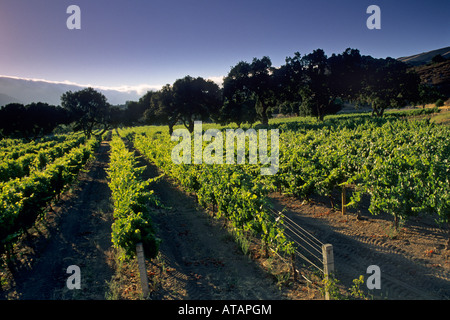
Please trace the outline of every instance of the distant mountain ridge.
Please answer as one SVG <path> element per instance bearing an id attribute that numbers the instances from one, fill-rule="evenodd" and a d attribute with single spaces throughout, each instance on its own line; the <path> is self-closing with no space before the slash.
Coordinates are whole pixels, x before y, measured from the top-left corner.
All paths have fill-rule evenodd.
<path id="1" fill-rule="evenodd" d="M 85 87 L 77 85 L 42 81 L 38 80 L 28 80 L 4 76 L 0 76 L 0 107 L 10 103 L 16 103 L 29 104 L 33 102 L 42 102 L 54 105 L 60 105 L 61 100 L 60 99 L 62 94 L 68 91 L 76 91 L 84 89 Z M 114 105 L 122 105 L 126 103 L 126 101 L 137 101 L 143 95 L 134 90 L 127 91 L 125 92 L 117 90 L 105 90 L 93 88 L 104 94 L 108 100 L 108 102 Z"/>
<path id="2" fill-rule="evenodd" d="M 434 50 L 406 57 L 397 58 L 402 61 L 410 65 L 411 69 L 418 73 L 423 84 L 431 85 L 439 89 L 439 91 L 448 97 L 450 97 L 450 46 L 443 48 Z M 440 62 L 432 63 L 432 60 L 437 54 L 448 60 Z"/>
<path id="3" fill-rule="evenodd" d="M 2 106 L 11 103 L 23 103 L 18 99 L 5 94 L 1 93 L 0 94 L 0 106 Z"/>
<path id="4" fill-rule="evenodd" d="M 417 54 L 410 56 L 397 58 L 401 61 L 409 64 L 415 66 L 423 65 L 428 63 L 432 61 L 433 57 L 440 54 L 443 58 L 450 59 L 450 46 L 448 47 L 447 47 L 430 51 Z"/>

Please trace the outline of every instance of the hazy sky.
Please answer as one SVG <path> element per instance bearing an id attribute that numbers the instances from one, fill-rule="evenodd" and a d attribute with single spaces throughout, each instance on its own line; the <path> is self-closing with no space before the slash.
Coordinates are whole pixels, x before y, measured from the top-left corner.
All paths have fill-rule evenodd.
<path id="1" fill-rule="evenodd" d="M 253 57 L 269 56 L 275 66 L 284 64 L 284 59 L 298 51 L 302 54 L 307 54 L 318 48 L 324 49 L 327 55 L 340 53 L 349 47 L 359 49 L 362 54 L 377 57 L 399 57 L 450 46 L 450 0 L 406 1 L 353 0 L 327 1 L 279 0 L 188 0 L 173 1 L 135 0 L 122 1 L 114 0 L 0 0 L 0 75 L 71 82 L 99 86 L 136 86 L 144 84 L 157 87 L 188 75 L 208 78 L 223 77 L 239 60 L 251 61 Z M 366 10 L 371 3 L 381 7 L 381 30 L 369 30 L 366 26 L 367 15 Z M 67 7 L 72 4 L 81 7 L 81 30 L 70 30 L 66 27 Z"/>

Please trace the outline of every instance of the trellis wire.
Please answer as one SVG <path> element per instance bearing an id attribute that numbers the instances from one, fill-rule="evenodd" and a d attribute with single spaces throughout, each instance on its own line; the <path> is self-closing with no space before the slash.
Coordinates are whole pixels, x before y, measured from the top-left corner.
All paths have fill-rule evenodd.
<path id="1" fill-rule="evenodd" d="M 270 213 L 277 218 L 281 218 L 283 222 L 283 226 L 292 234 L 285 234 L 297 247 L 294 251 L 297 256 L 316 268 L 324 274 L 322 253 L 322 249 L 323 243 L 309 232 L 299 225 L 294 221 L 284 214 L 271 208 L 268 208 Z M 317 259 L 321 263 L 314 263 L 311 258 L 306 257 L 306 253 L 300 252 L 300 248 L 310 254 L 313 258 Z M 320 267 L 316 264 L 323 265 Z"/>

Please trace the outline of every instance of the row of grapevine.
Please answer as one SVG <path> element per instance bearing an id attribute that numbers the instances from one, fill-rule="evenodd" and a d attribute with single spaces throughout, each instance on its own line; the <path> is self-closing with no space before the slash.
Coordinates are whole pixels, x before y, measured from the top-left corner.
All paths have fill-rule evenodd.
<path id="1" fill-rule="evenodd" d="M 46 166 L 42 171 L 37 170 L 32 172 L 26 177 L 13 179 L 4 182 L 0 182 L 0 252 L 9 251 L 17 238 L 28 228 L 33 225 L 46 206 L 70 184 L 93 154 L 98 144 L 98 139 L 90 139 L 80 146 L 72 148 L 68 153 L 62 156 Z"/>
<path id="2" fill-rule="evenodd" d="M 156 179 L 143 180 L 141 177 L 144 167 L 138 167 L 137 161 L 132 152 L 129 151 L 120 136 L 114 135 L 111 142 L 110 164 L 108 171 L 109 186 L 111 191 L 114 208 L 114 222 L 112 226 L 112 241 L 115 247 L 124 249 L 124 253 L 121 259 L 128 260 L 136 255 L 136 243 L 143 243 L 144 253 L 147 258 L 155 258 L 158 252 L 160 240 L 156 237 L 154 228 L 151 217 L 151 207 L 155 207 L 159 206 L 159 202 L 152 190 L 149 190 L 149 184 Z"/>
<path id="3" fill-rule="evenodd" d="M 85 137 L 77 134 L 69 135 L 66 140 L 60 143 L 53 141 L 50 143 L 42 143 L 45 145 L 39 145 L 39 149 L 35 149 L 17 158 L 11 157 L 5 157 L 0 165 L 0 181 L 7 181 L 11 179 L 23 177 L 29 175 L 32 171 L 44 169 L 46 165 L 47 165 L 56 159 L 62 156 L 69 151 L 85 142 Z M 12 153 L 16 154 L 18 153 L 12 152 Z"/>
<path id="4" fill-rule="evenodd" d="M 399 120 L 382 122 L 367 119 L 354 127 L 337 124 L 303 132 L 288 130 L 281 135 L 280 146 L 280 168 L 278 174 L 264 180 L 273 188 L 277 188 L 285 193 L 306 198 L 313 194 L 330 195 L 332 191 L 342 187 L 351 187 L 354 191 L 348 206 L 357 206 L 362 194 L 371 194 L 369 211 L 375 214 L 384 212 L 393 214 L 395 222 L 417 213 L 437 213 L 441 222 L 450 222 L 450 130 L 446 127 L 434 125 L 424 121 L 403 121 Z"/>
<path id="5" fill-rule="evenodd" d="M 159 134 L 155 135 L 140 129 L 125 132 L 128 138 L 133 140 L 135 146 L 138 150 L 167 174 L 177 180 L 186 189 L 196 193 L 199 203 L 204 206 L 212 206 L 215 213 L 218 217 L 225 217 L 231 224 L 236 234 L 243 235 L 251 234 L 260 238 L 267 249 L 270 248 L 281 254 L 291 255 L 294 250 L 293 243 L 286 238 L 281 220 L 274 218 L 268 211 L 267 195 L 268 189 L 261 183 L 256 182 L 253 176 L 245 166 L 216 165 L 196 164 L 191 165 L 183 164 L 174 164 L 171 158 L 171 151 L 174 145 L 167 134 Z"/>
<path id="6" fill-rule="evenodd" d="M 37 152 L 42 149 L 50 148 L 59 144 L 69 139 L 82 136 L 82 134 L 78 132 L 79 133 L 66 134 L 62 134 L 30 141 L 31 142 L 26 142 L 21 139 L 5 139 L 1 140 L 0 145 L 0 159 L 4 161 L 5 160 L 14 160 L 20 157 L 29 153 L 33 153 Z"/>

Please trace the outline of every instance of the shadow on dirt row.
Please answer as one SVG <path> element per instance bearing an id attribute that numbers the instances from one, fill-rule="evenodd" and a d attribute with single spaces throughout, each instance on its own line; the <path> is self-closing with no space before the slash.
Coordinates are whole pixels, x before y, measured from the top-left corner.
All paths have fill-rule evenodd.
<path id="1" fill-rule="evenodd" d="M 244 255 L 220 221 L 211 217 L 196 203 L 195 199 L 184 192 L 166 176 L 150 186 L 169 210 L 162 210 L 152 217 L 158 230 L 158 235 L 162 240 L 160 248 L 161 258 L 168 275 L 161 287 L 157 292 L 152 293 L 151 299 L 191 299 L 196 300 L 211 299 L 242 300 L 246 299 L 257 300 L 276 300 L 283 299 L 283 295 L 276 285 L 275 280 L 264 270 L 252 261 L 248 256 Z M 161 174 L 158 168 L 147 161 L 136 150 L 136 154 L 140 159 L 140 165 L 145 166 L 144 179 L 156 177 Z"/>
<path id="2" fill-rule="evenodd" d="M 336 277 L 345 287 L 349 288 L 353 285 L 352 281 L 363 274 L 365 281 L 372 273 L 366 274 L 369 265 L 376 265 L 380 267 L 381 273 L 381 289 L 368 290 L 365 283 L 362 289 L 375 299 L 395 299 L 408 300 L 425 299 L 442 300 L 450 298 L 450 273 L 442 268 L 430 268 L 424 260 L 408 254 L 406 250 L 397 247 L 382 239 L 356 234 L 346 234 L 341 232 L 338 227 L 330 225 L 325 221 L 314 217 L 308 203 L 303 210 L 301 204 L 292 209 L 288 203 L 294 201 L 300 204 L 300 201 L 291 199 L 278 195 L 273 195 L 271 199 L 275 209 L 280 211 L 285 209 L 284 214 L 310 232 L 324 243 L 331 243 L 333 247 Z M 350 215 L 344 219 L 358 220 Z M 335 212 L 330 214 L 341 215 Z M 308 257 L 309 253 L 303 252 Z M 322 212 L 325 207 L 321 207 Z"/>
<path id="3" fill-rule="evenodd" d="M 102 142 L 95 154 L 95 158 L 79 176 L 79 182 L 74 186 L 74 190 L 65 194 L 47 215 L 45 222 L 37 223 L 45 226 L 43 232 L 34 232 L 30 239 L 24 241 L 20 250 L 17 254 L 18 258 L 12 265 L 14 288 L 2 294 L 2 298 L 32 300 L 62 300 L 81 299 L 85 300 L 96 299 L 103 300 L 107 291 L 107 281 L 110 281 L 113 271 L 109 261 L 108 253 L 111 248 L 111 235 L 112 209 L 110 203 L 110 192 L 106 178 L 106 170 L 109 160 L 109 142 Z M 72 273 L 67 273 L 67 268 L 72 265 L 77 265 L 80 269 L 81 290 L 69 290 L 66 283 Z"/>

